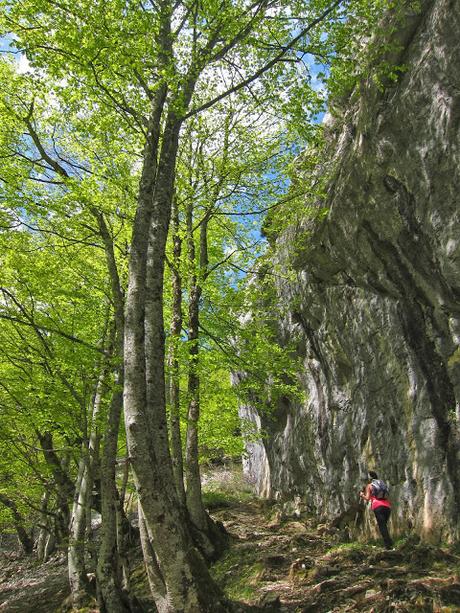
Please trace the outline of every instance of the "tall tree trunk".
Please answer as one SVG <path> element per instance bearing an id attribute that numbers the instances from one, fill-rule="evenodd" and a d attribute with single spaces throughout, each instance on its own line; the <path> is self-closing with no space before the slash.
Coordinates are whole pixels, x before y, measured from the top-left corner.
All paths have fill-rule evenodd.
<path id="1" fill-rule="evenodd" d="M 40 510 L 41 508 L 41 525 L 36 549 L 37 557 L 41 562 L 46 562 L 53 551 L 55 546 L 55 532 L 53 528 L 50 515 L 48 512 L 48 505 L 50 493 L 50 489 L 48 487 L 42 496 Z"/>
<path id="2" fill-rule="evenodd" d="M 40 508 L 41 510 L 41 524 L 37 541 L 36 551 L 37 557 L 41 562 L 45 562 L 44 555 L 45 550 L 46 542 L 50 533 L 49 526 L 49 519 L 47 514 L 47 510 L 49 494 L 49 490 L 47 489 L 42 496 Z"/>
<path id="3" fill-rule="evenodd" d="M 179 212 L 175 196 L 172 203 L 173 243 L 173 260 L 171 268 L 172 280 L 172 300 L 171 337 L 168 360 L 169 365 L 170 419 L 171 454 L 176 488 L 180 503 L 185 507 L 186 501 L 184 482 L 183 455 L 182 450 L 182 440 L 180 426 L 180 376 L 178 351 L 181 339 L 182 325 L 182 287 L 180 270 L 182 243 L 179 231 Z"/>
<path id="4" fill-rule="evenodd" d="M 222 524 L 214 522 L 204 507 L 202 498 L 199 456 L 200 383 L 199 366 L 199 326 L 200 304 L 202 293 L 202 284 L 208 274 L 208 214 L 206 214 L 200 225 L 200 237 L 199 262 L 197 263 L 193 233 L 193 209 L 191 205 L 187 211 L 188 255 L 190 270 L 192 271 L 189 292 L 189 314 L 188 337 L 190 344 L 190 353 L 188 383 L 188 396 L 189 400 L 187 420 L 186 445 L 186 493 L 187 509 L 194 526 L 197 530 L 194 534 L 195 540 L 207 559 L 213 560 L 219 556 L 228 543 L 228 535 Z"/>
<path id="5" fill-rule="evenodd" d="M 226 542 L 225 531 L 213 522 L 207 513 L 203 505 L 201 487 L 201 478 L 199 464 L 199 448 L 200 388 L 199 361 L 200 305 L 203 289 L 203 284 L 209 273 L 208 240 L 208 225 L 214 207 L 218 199 L 222 184 L 222 177 L 216 184 L 211 194 L 210 206 L 199 224 L 199 253 L 197 259 L 196 254 L 194 234 L 194 221 L 193 200 L 189 205 L 186 212 L 187 238 L 189 268 L 191 272 L 189 295 L 188 339 L 190 344 L 190 352 L 188 386 L 188 395 L 189 401 L 187 421 L 186 450 L 186 485 L 187 507 L 191 518 L 196 527 L 213 543 L 213 548 L 217 555 Z M 222 145 L 222 168 L 225 169 L 228 152 L 231 114 L 226 117 L 224 139 Z"/>
<path id="6" fill-rule="evenodd" d="M 160 613 L 201 613 L 225 611 L 222 596 L 211 578 L 202 558 L 193 545 L 185 517 L 176 492 L 169 448 L 166 413 L 164 367 L 165 355 L 163 309 L 163 280 L 166 242 L 171 212 L 172 195 L 174 190 L 175 170 L 181 121 L 172 110 L 162 119 L 164 97 L 160 106 L 158 97 L 154 100 L 146 142 L 138 202 L 131 243 L 128 291 L 126 305 L 124 360 L 125 376 L 124 399 L 125 421 L 130 459 L 143 518 L 142 539 L 143 552 L 156 605 Z M 172 69 L 173 58 L 171 24 L 172 3 L 168 0 L 160 0 L 159 5 L 160 32 L 158 42 L 165 69 Z M 180 109 L 182 113 L 188 108 L 196 79 L 194 74 L 180 95 L 171 92 L 170 109 Z M 158 153 L 159 134 L 163 125 L 161 149 Z"/>
<path id="7" fill-rule="evenodd" d="M 126 488 L 129 476 L 129 465 L 128 458 L 126 458 L 123 471 L 123 479 L 120 491 L 117 496 L 116 504 L 117 524 L 117 545 L 119 560 L 119 564 L 121 568 L 121 576 L 122 588 L 126 593 L 130 593 L 130 572 L 128 550 L 138 536 L 138 531 L 136 528 L 136 536 L 134 536 L 132 527 L 127 517 L 124 509 Z"/>
<path id="8" fill-rule="evenodd" d="M 101 609 L 102 613 L 127 613 L 131 610 L 129 599 L 122 586 L 122 570 L 118 548 L 119 522 L 118 501 L 119 497 L 116 485 L 116 465 L 120 422 L 123 405 L 122 369 L 120 366 L 116 372 L 115 385 L 108 413 L 108 420 L 104 437 L 104 443 L 101 466 L 101 515 L 102 523 L 97 567 L 96 571 L 98 584 Z"/>
<path id="9" fill-rule="evenodd" d="M 124 322 L 124 299 L 114 251 L 113 241 L 103 215 L 98 210 L 93 209 L 104 244 L 108 270 L 111 281 L 112 297 L 114 305 L 115 320 L 114 341 L 114 359 L 121 362 L 115 368 L 114 388 L 108 412 L 107 423 L 103 440 L 103 448 L 101 468 L 101 516 L 102 522 L 101 537 L 96 574 L 98 583 L 98 593 L 101 607 L 101 611 L 108 613 L 128 613 L 131 609 L 128 599 L 122 588 L 121 566 L 118 548 L 117 506 L 118 500 L 118 493 L 116 485 L 116 467 L 119 431 L 121 415 L 123 407 L 123 387 L 124 381 L 122 360 L 123 356 Z"/>
<path id="10" fill-rule="evenodd" d="M 102 513 L 101 540 L 98 557 L 97 572 L 98 586 L 102 597 L 101 610 L 107 613 L 128 613 L 131 609 L 127 598 L 122 589 L 121 578 L 121 569 L 117 546 L 117 516 L 116 461 L 117 447 L 120 419 L 123 403 L 122 387 L 113 394 L 109 410 L 109 421 L 104 439 L 104 446 L 101 470 L 101 491 Z"/>
<path id="11" fill-rule="evenodd" d="M 163 276 L 164 271 L 165 247 L 169 224 L 180 123 L 171 113 L 166 121 L 153 199 L 151 230 L 147 261 L 142 257 L 146 239 L 145 228 L 139 228 L 136 222 L 133 238 L 126 312 L 125 355 L 125 419 L 130 457 L 144 521 L 143 551 L 148 568 L 156 559 L 164 588 L 164 596 L 153 578 L 150 583 L 157 607 L 161 613 L 184 612 L 217 612 L 225 610 L 220 592 L 212 580 L 201 556 L 193 545 L 185 517 L 177 496 L 169 451 L 166 416 L 164 367 Z M 140 194 L 138 213 L 150 204 L 143 202 Z M 144 162 L 143 176 L 148 173 L 147 156 Z M 147 273 L 147 292 L 143 281 Z"/>
<path id="12" fill-rule="evenodd" d="M 90 593 L 89 583 L 86 572 L 86 564 L 85 559 L 86 547 L 85 543 L 87 519 L 87 510 L 90 504 L 89 498 L 93 482 L 89 483 L 90 477 L 88 450 L 83 443 L 75 491 L 75 498 L 72 511 L 69 529 L 68 564 L 68 571 L 72 602 L 75 607 L 79 607 L 85 604 L 87 597 Z"/>

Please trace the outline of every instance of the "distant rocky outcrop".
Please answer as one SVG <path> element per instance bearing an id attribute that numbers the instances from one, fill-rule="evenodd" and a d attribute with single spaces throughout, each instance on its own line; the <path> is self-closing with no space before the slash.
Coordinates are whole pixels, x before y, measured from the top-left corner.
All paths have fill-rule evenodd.
<path id="1" fill-rule="evenodd" d="M 437 0 L 422 3 L 422 13 L 412 16 L 398 34 L 402 47 L 398 63 L 408 66 L 397 81 L 380 90 L 372 81 L 362 84 L 360 95 L 341 116 L 328 122 L 329 155 L 334 169 L 323 206 L 329 209 L 326 219 L 306 220 L 298 227 L 290 229 L 277 239 L 277 262 L 296 271 L 297 281 L 279 281 L 278 294 L 288 308 L 279 326 L 280 343 L 294 340 L 305 366 L 298 376 L 308 398 L 305 403 L 285 399 L 268 418 L 250 406 L 240 408 L 243 416 L 256 422 L 268 435 L 250 446 L 246 469 L 261 496 L 292 499 L 331 520 L 357 527 L 361 518 L 357 495 L 369 468 L 376 470 L 389 482 L 394 505 L 393 531 L 411 528 L 427 539 L 459 539 L 460 489 L 459 405 L 460 399 L 460 6 L 459 0 Z"/>

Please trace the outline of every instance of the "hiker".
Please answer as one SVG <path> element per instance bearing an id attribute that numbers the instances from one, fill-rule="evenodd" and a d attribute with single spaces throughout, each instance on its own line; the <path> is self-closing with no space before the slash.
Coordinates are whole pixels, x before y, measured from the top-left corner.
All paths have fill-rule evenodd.
<path id="1" fill-rule="evenodd" d="M 360 496 L 363 500 L 371 502 L 371 508 L 374 512 L 380 532 L 382 536 L 386 549 L 392 549 L 393 543 L 388 531 L 387 523 L 391 513 L 391 505 L 388 499 L 389 489 L 385 482 L 379 479 L 377 473 L 373 471 L 369 471 L 369 477 L 371 480 L 360 493 Z"/>

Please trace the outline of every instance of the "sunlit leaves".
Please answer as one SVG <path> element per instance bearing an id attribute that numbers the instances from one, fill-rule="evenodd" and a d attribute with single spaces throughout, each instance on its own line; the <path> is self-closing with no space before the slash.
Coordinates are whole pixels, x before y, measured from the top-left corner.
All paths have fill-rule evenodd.
<path id="1" fill-rule="evenodd" d="M 326 88 L 317 72 L 322 71 L 330 93 L 343 98 L 376 61 L 383 46 L 372 46 L 370 55 L 363 52 L 364 44 L 389 3 L 385 0 L 293 0 L 288 2 L 221 0 L 146 3 L 115 0 L 1 0 L 0 35 L 10 35 L 10 47 L 29 69 L 20 75 L 14 57 L 0 60 L 0 231 L 3 297 L 1 301 L 0 339 L 6 351 L 0 369 L 7 387 L 0 390 L 0 400 L 10 427 L 3 440 L 18 440 L 22 428 L 21 445 L 33 445 L 34 429 L 51 429 L 67 450 L 88 432 L 89 408 L 115 308 L 96 216 L 104 214 L 123 288 L 126 284 L 130 241 L 149 115 L 155 95 L 164 91 L 164 116 L 159 120 L 160 144 L 168 113 L 184 116 L 174 190 L 180 210 L 180 236 L 186 243 L 185 210 L 193 205 L 194 243 L 198 252 L 200 224 L 208 223 L 208 263 L 205 270 L 188 262 L 186 245 L 181 266 L 185 314 L 193 274 L 202 285 L 201 324 L 202 424 L 203 454 L 239 452 L 235 391 L 271 407 L 283 396 L 296 395 L 294 351 L 278 349 L 274 324 L 264 314 L 273 304 L 266 287 L 251 283 L 241 292 L 244 276 L 260 275 L 264 262 L 254 263 L 266 247 L 260 231 L 260 220 L 266 215 L 265 232 L 271 239 L 306 215 L 318 222 L 328 213 L 321 203 L 327 171 L 318 174 L 322 131 L 314 123 L 325 106 Z M 178 355 L 183 378 L 191 359 L 185 322 Z M 168 327 L 171 314 L 171 292 L 167 273 L 164 308 Z M 238 389 L 229 386 L 230 370 L 247 373 Z M 395 78 L 399 69 L 382 64 L 384 72 Z M 303 181 L 316 170 L 318 181 Z M 171 246 L 167 246 L 168 261 L 173 261 Z M 276 269 L 263 273 L 276 279 Z M 183 407 L 188 400 L 183 388 Z"/>

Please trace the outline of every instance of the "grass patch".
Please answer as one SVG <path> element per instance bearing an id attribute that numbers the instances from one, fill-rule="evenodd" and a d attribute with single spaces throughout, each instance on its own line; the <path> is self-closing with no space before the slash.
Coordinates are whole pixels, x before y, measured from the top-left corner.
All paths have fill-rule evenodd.
<path id="1" fill-rule="evenodd" d="M 252 499 L 254 495 L 244 492 L 236 493 L 230 493 L 226 491 L 212 490 L 205 490 L 202 494 L 203 501 L 205 508 L 211 511 L 216 509 L 230 507 L 242 502 L 248 501 Z"/>
<path id="2" fill-rule="evenodd" d="M 224 557 L 213 565 L 210 570 L 214 579 L 224 591 L 226 595 L 230 600 L 250 602 L 256 598 L 260 575 L 263 570 L 263 565 L 261 561 L 254 558 L 254 552 L 248 550 L 234 549 L 231 548 Z"/>
<path id="3" fill-rule="evenodd" d="M 394 546 L 398 548 L 405 549 L 412 549 L 420 544 L 421 540 L 419 536 L 415 534 L 406 534 L 397 538 L 394 542 Z"/>
<path id="4" fill-rule="evenodd" d="M 348 542 L 346 543 L 340 543 L 328 549 L 322 558 L 325 561 L 334 564 L 348 563 L 357 564 L 362 562 L 377 551 L 377 549 L 373 544 L 358 542 Z"/>
<path id="5" fill-rule="evenodd" d="M 228 507 L 238 502 L 238 498 L 225 492 L 212 490 L 202 492 L 202 497 L 205 508 L 211 510 Z"/>
<path id="6" fill-rule="evenodd" d="M 202 472 L 202 494 L 204 506 L 211 511 L 216 509 L 230 507 L 242 502 L 246 502 L 254 498 L 254 494 L 250 486 L 244 476 L 240 465 L 225 466 L 209 468 L 204 468 Z"/>

